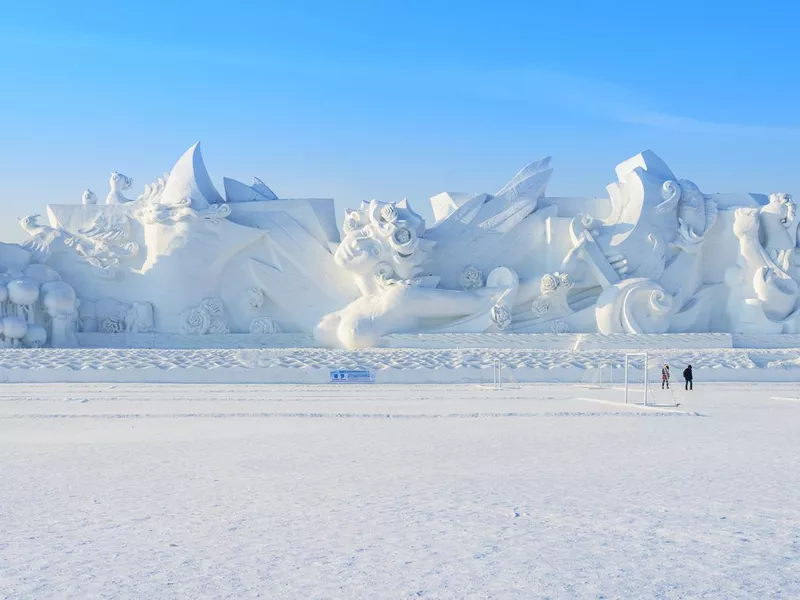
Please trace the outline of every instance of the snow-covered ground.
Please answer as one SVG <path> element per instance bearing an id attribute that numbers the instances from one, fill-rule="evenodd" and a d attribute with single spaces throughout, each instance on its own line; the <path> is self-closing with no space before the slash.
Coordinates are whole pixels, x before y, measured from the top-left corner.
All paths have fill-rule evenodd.
<path id="1" fill-rule="evenodd" d="M 370 369 L 380 384 L 430 383 L 447 384 L 477 383 L 492 379 L 493 366 L 498 362 L 519 381 L 543 383 L 570 383 L 583 381 L 589 369 L 612 366 L 617 382 L 623 379 L 626 353 L 641 352 L 641 348 L 587 349 L 450 347 L 446 348 L 375 348 L 353 351 L 319 348 L 190 348 L 178 349 L 88 348 L 5 349 L 0 356 L 0 383 L 90 383 L 127 382 L 150 383 L 241 383 L 322 384 L 328 382 L 332 369 Z M 800 380 L 800 347 L 750 348 L 681 347 L 669 349 L 648 349 L 650 365 L 656 365 L 654 377 L 659 377 L 657 365 L 663 360 L 673 365 L 692 364 L 699 380 L 721 382 L 788 382 Z M 658 343 L 658 336 L 651 336 L 650 343 Z"/>
<path id="2" fill-rule="evenodd" d="M 282 385 L 5 384 L 0 391 L 0 598 L 134 597 L 139 598 L 333 598 L 488 598 L 791 598 L 800 596 L 800 391 L 797 384 L 699 384 L 692 394 L 656 391 L 657 407 L 621 406 L 622 392 L 563 385 L 525 385 L 518 389 L 491 390 L 473 385 L 354 386 L 350 387 Z"/>

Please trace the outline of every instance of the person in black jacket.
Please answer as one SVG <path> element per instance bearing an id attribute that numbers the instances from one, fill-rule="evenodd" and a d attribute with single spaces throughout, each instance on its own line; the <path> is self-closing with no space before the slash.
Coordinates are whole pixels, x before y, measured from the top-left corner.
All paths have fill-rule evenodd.
<path id="1" fill-rule="evenodd" d="M 683 372 L 683 376 L 685 380 L 685 390 L 693 390 L 693 377 L 692 366 L 689 364 Z"/>

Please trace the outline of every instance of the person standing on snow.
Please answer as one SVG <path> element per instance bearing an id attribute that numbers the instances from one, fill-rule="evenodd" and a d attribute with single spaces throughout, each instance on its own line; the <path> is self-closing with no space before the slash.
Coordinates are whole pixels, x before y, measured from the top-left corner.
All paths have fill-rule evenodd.
<path id="1" fill-rule="evenodd" d="M 692 366 L 689 364 L 683 372 L 683 376 L 685 380 L 685 390 L 693 390 L 693 377 Z"/>
<path id="2" fill-rule="evenodd" d="M 669 389 L 669 384 L 670 374 L 669 365 L 665 363 L 661 371 L 662 379 L 662 389 L 664 389 L 666 384 L 666 389 Z"/>

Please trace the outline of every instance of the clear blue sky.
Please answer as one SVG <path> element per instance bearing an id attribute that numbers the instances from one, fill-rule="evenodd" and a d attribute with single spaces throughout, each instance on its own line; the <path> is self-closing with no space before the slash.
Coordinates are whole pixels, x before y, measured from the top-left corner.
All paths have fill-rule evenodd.
<path id="1" fill-rule="evenodd" d="M 0 4 L 0 240 L 18 238 L 15 217 L 43 210 L 46 203 L 77 202 L 86 185 L 104 199 L 109 171 L 117 169 L 137 180 L 132 194 L 171 166 L 190 144 L 201 139 L 208 168 L 220 188 L 222 175 L 248 180 L 255 174 L 284 197 L 335 197 L 340 210 L 364 199 L 398 200 L 405 196 L 428 217 L 427 197 L 441 191 L 495 191 L 527 161 L 549 154 L 554 155 L 553 195 L 599 195 L 613 178 L 613 166 L 647 147 L 655 150 L 682 177 L 694 179 L 704 191 L 800 191 L 800 73 L 799 8 L 788 2 L 731 3 L 710 1 L 632 2 L 444 2 L 428 1 L 160 2 L 26 1 Z"/>

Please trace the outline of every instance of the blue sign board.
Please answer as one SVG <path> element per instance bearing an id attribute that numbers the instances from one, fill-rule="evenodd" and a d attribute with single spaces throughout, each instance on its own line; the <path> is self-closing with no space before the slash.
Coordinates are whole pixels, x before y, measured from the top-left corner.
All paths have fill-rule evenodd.
<path id="1" fill-rule="evenodd" d="M 337 370 L 330 372 L 330 382 L 339 383 L 371 383 L 375 381 L 373 372 L 366 370 Z"/>

